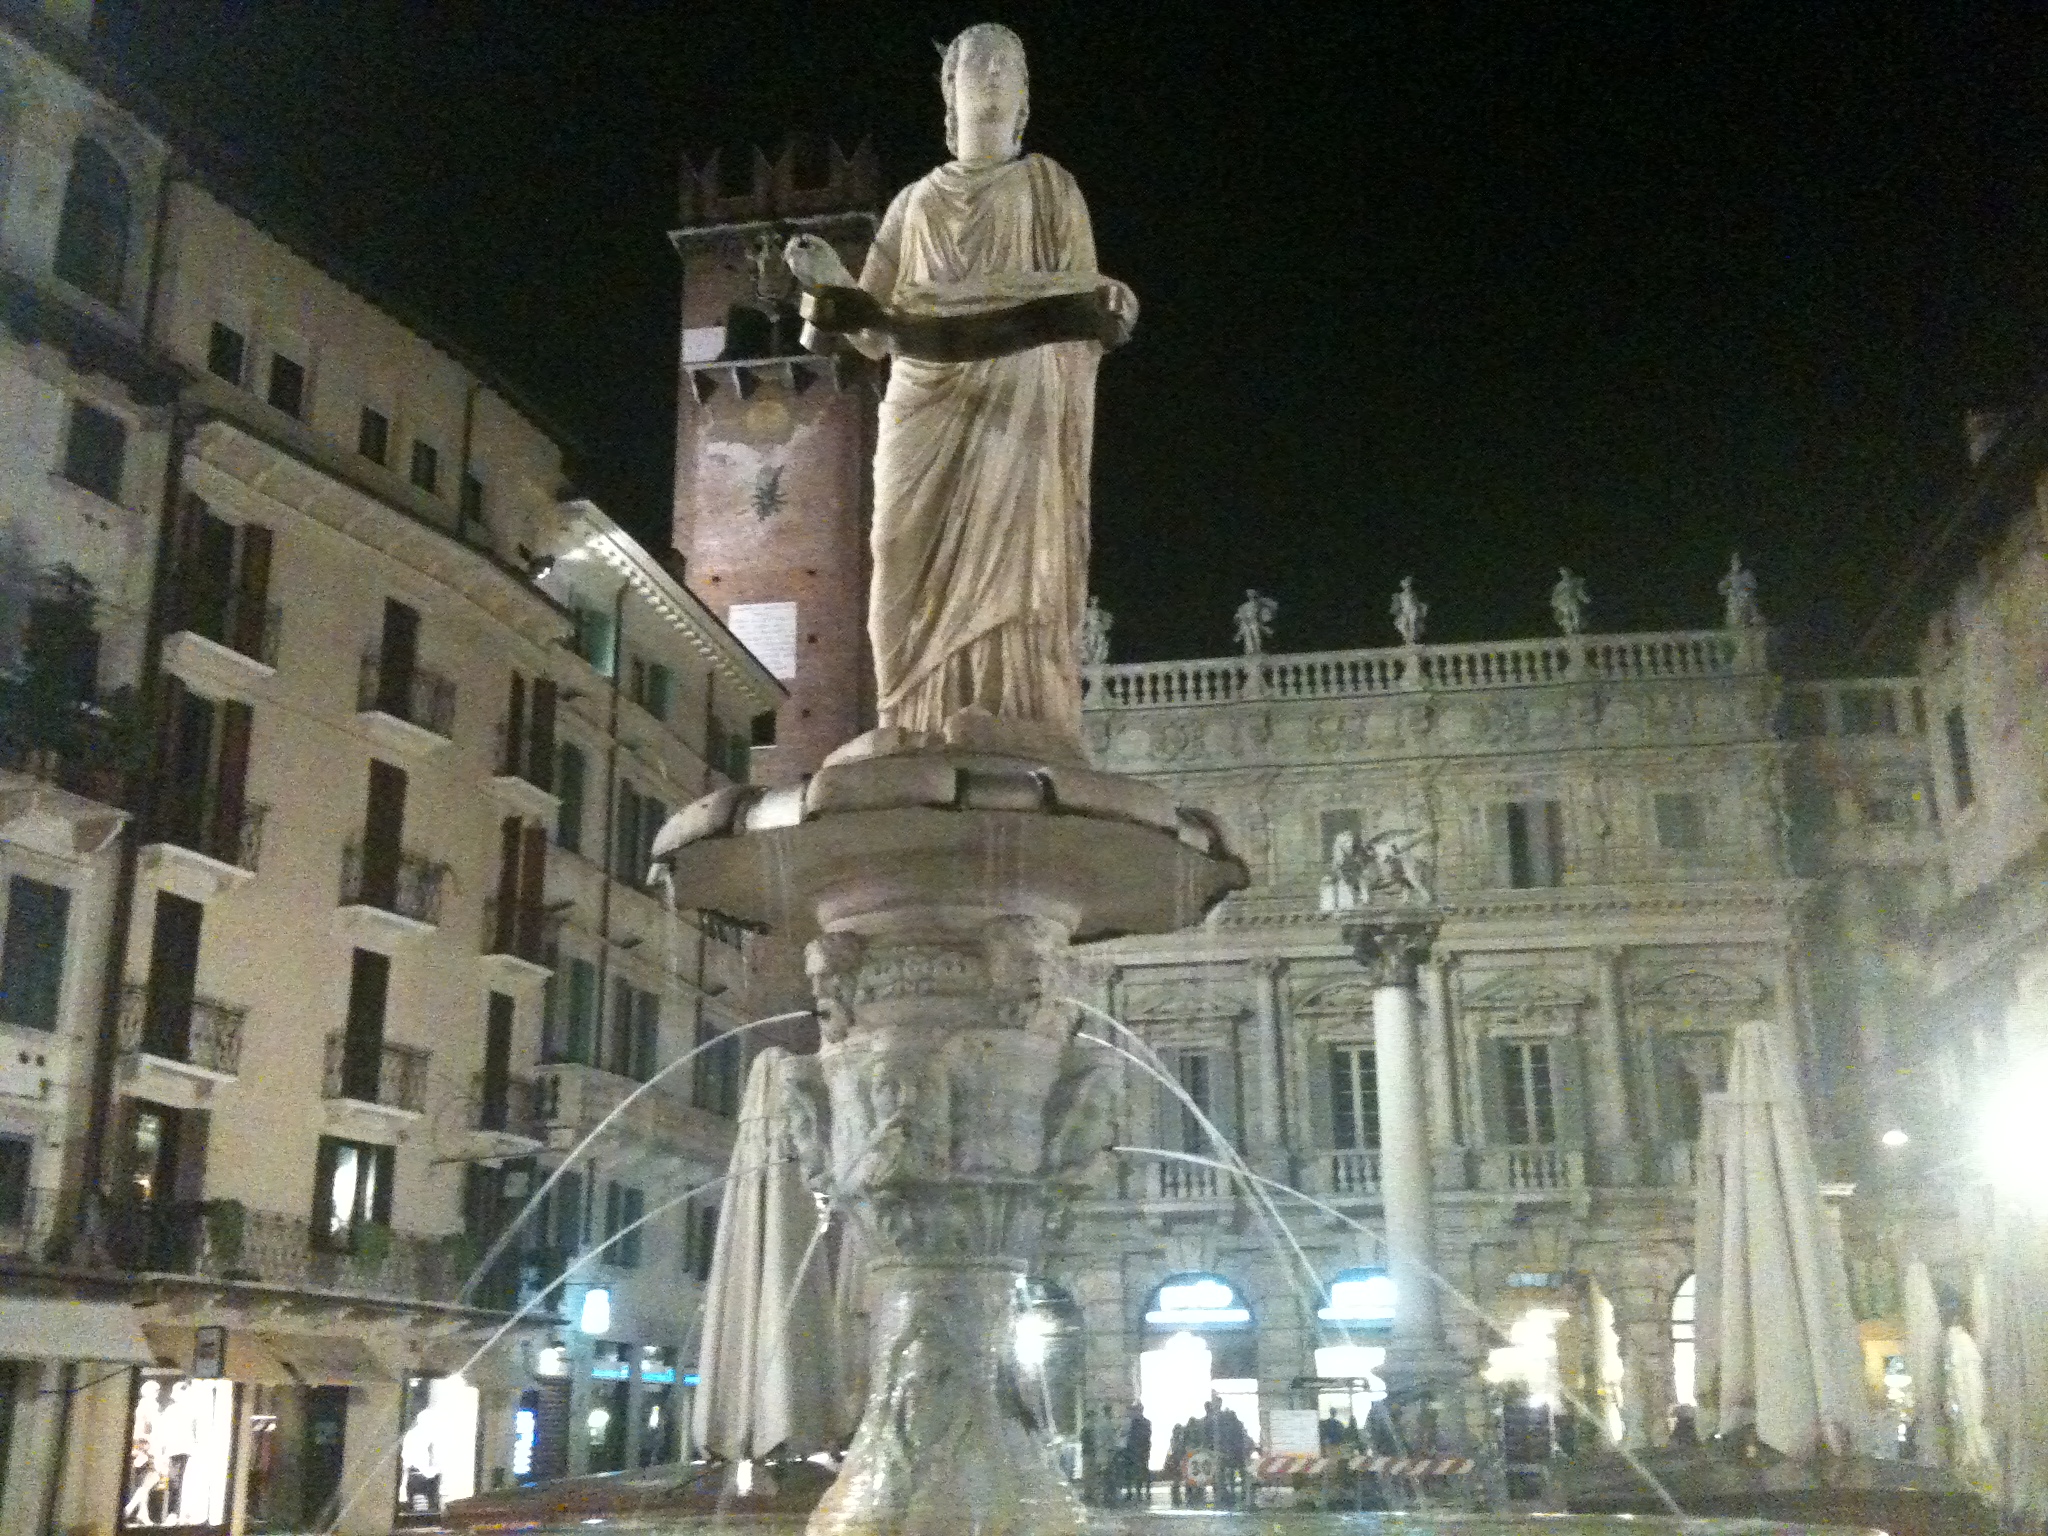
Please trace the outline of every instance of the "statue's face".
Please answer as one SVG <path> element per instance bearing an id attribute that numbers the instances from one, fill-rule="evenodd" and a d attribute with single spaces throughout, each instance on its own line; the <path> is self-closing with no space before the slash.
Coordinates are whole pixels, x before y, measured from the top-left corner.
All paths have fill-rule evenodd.
<path id="1" fill-rule="evenodd" d="M 955 69 L 953 105 L 963 154 L 966 158 L 1003 157 L 1016 153 L 1015 134 L 1025 109 L 1027 80 L 1024 62 L 1015 49 L 999 37 L 977 36 L 969 38 L 962 50 Z"/>

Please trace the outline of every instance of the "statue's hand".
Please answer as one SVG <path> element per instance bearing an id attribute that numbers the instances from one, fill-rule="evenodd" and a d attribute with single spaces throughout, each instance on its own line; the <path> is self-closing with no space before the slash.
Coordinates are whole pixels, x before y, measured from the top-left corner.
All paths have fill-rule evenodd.
<path id="1" fill-rule="evenodd" d="M 1139 312 L 1139 302 L 1135 293 L 1128 284 L 1116 279 L 1105 279 L 1102 294 L 1106 308 L 1119 325 L 1121 334 L 1119 340 L 1127 339 L 1135 328 Z"/>

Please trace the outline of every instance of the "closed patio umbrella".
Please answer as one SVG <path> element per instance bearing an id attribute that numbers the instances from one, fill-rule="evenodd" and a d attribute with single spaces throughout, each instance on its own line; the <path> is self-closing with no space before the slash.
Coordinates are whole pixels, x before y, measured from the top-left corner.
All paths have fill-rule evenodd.
<path id="1" fill-rule="evenodd" d="M 746 1083 L 707 1285 L 693 1425 L 696 1441 L 715 1457 L 736 1461 L 778 1451 L 793 1458 L 832 1446 L 842 1424 L 830 1264 L 819 1240 L 821 1215 L 789 1149 L 782 1084 L 793 1058 L 772 1046 L 756 1056 Z"/>
<path id="2" fill-rule="evenodd" d="M 2000 1210 L 1992 1241 L 1986 1357 L 1989 1391 L 1989 1427 L 2002 1511 L 2009 1522 L 2023 1529 L 2040 1529 L 2048 1519 L 2048 1235 L 2040 1218 L 2026 1210 L 2006 1208 Z"/>
<path id="3" fill-rule="evenodd" d="M 1700 1382 L 1707 1429 L 1725 1435 L 1752 1428 L 1758 1441 L 1787 1456 L 1805 1459 L 1824 1448 L 1840 1456 L 1870 1448 L 1870 1417 L 1862 1384 L 1857 1336 L 1839 1246 L 1823 1212 L 1799 1088 L 1789 1063 L 1762 1022 L 1738 1026 L 1723 1092 L 1707 1096 L 1701 1140 L 1705 1163 L 1697 1189 L 1696 1235 Z"/>

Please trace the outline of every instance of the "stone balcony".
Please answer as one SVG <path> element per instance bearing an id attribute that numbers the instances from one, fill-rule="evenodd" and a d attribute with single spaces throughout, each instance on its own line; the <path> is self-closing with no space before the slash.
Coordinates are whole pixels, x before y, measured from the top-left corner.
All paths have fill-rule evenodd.
<path id="1" fill-rule="evenodd" d="M 190 816 L 166 815 L 153 830 L 153 839 L 140 850 L 140 869 L 147 880 L 188 899 L 206 902 L 249 883 L 258 869 L 268 807 L 260 804 L 221 805 L 216 790 L 210 790 L 193 807 Z"/>
<path id="2" fill-rule="evenodd" d="M 338 899 L 338 922 L 345 936 L 358 945 L 387 953 L 433 934 L 440 924 L 442 895 L 449 867 L 408 850 L 387 868 L 366 862 L 363 846 L 353 843 L 344 847 Z"/>
<path id="3" fill-rule="evenodd" d="M 490 1160 L 531 1155 L 547 1145 L 547 1123 L 542 1114 L 541 1086 L 535 1079 L 512 1076 L 493 1086 L 481 1072 L 472 1076 L 467 1119 L 470 1145 L 465 1160 Z"/>
<path id="4" fill-rule="evenodd" d="M 373 742 L 400 759 L 415 764 L 430 760 L 452 744 L 457 690 L 452 679 L 417 665 L 407 672 L 387 672 L 378 653 L 370 651 L 360 659 L 356 709 L 358 726 Z"/>
<path id="5" fill-rule="evenodd" d="M 1572 1200 L 1582 1198 L 1586 1187 L 1584 1152 L 1557 1145 L 1508 1146 L 1485 1147 L 1479 1157 L 1480 1188 L 1507 1195 L 1517 1201 Z"/>
<path id="6" fill-rule="evenodd" d="M 124 986 L 117 1030 L 118 1076 L 123 1090 L 138 1097 L 189 1110 L 203 1107 L 217 1086 L 237 1080 L 248 1009 L 196 995 L 185 1005 L 152 1010 L 149 987 L 141 983 Z"/>
<path id="7" fill-rule="evenodd" d="M 374 1050 L 352 1050 L 345 1034 L 333 1033 L 327 1037 L 322 1090 L 328 1128 L 333 1134 L 388 1143 L 399 1139 L 424 1114 L 430 1050 L 390 1041 L 379 1042 Z"/>
<path id="8" fill-rule="evenodd" d="M 1084 710 L 1144 709 L 1217 704 L 1244 700 L 1341 699 L 1387 694 L 1498 689 L 1589 682 L 1623 682 L 1766 675 L 1764 631 L 1711 630 L 1604 635 L 1464 645 L 1429 645 L 1315 653 L 1278 654 L 1088 668 L 1084 677 Z"/>
<path id="9" fill-rule="evenodd" d="M 195 690 L 212 697 L 256 703 L 266 695 L 267 685 L 276 672 L 282 617 L 279 605 L 263 603 L 257 596 L 238 590 L 226 593 L 216 607 L 203 613 L 193 609 L 180 616 L 180 626 L 163 641 L 163 668 Z"/>
<path id="10" fill-rule="evenodd" d="M 481 964 L 488 984 L 496 989 L 516 994 L 540 987 L 553 973 L 546 960 L 550 928 L 559 927 L 559 919 L 542 903 L 502 902 L 494 895 L 485 899 L 480 947 Z"/>

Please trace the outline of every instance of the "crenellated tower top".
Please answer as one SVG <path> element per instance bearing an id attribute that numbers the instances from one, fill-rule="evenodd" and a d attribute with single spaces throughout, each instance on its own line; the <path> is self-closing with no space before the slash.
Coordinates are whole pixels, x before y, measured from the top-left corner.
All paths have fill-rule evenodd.
<path id="1" fill-rule="evenodd" d="M 793 134 L 773 159 L 758 146 L 714 150 L 699 164 L 682 160 L 677 221 L 680 230 L 794 220 L 838 213 L 879 211 L 878 166 L 870 143 L 863 139 L 849 156 L 833 140 Z"/>

